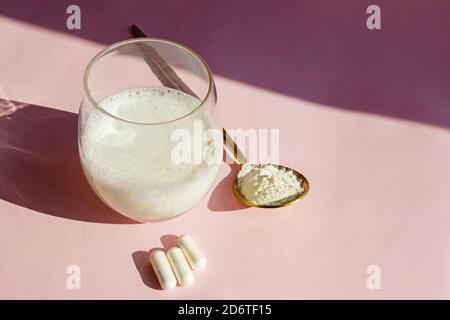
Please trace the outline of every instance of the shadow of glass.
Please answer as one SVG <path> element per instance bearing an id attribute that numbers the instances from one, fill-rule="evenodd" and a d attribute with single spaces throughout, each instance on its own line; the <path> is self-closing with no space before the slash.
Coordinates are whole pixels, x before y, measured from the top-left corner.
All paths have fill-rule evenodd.
<path id="1" fill-rule="evenodd" d="M 0 173 L 2 180 L 0 187 L 0 199 L 43 213 L 63 218 L 89 222 L 117 224 L 125 224 L 138 223 L 120 215 L 105 205 L 93 192 L 84 176 L 79 159 L 77 143 L 77 114 L 35 105 L 0 99 Z"/>
<path id="2" fill-rule="evenodd" d="M 220 212 L 241 210 L 247 208 L 246 206 L 239 201 L 233 193 L 232 189 L 233 181 L 237 174 L 240 169 L 240 164 L 227 164 L 230 168 L 230 172 L 215 186 L 210 195 L 208 202 L 208 208 L 212 211 Z"/>

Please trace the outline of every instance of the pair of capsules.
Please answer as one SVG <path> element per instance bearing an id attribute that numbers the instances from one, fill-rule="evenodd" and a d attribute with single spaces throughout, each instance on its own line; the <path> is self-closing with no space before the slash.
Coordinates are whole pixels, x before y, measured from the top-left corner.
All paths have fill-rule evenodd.
<path id="1" fill-rule="evenodd" d="M 171 289 L 177 286 L 177 282 L 182 286 L 188 286 L 192 284 L 194 280 L 192 270 L 198 270 L 206 267 L 207 261 L 205 257 L 195 242 L 190 235 L 184 234 L 179 237 L 177 242 L 179 246 L 168 249 L 167 256 L 162 250 L 158 250 L 152 253 L 150 257 L 151 264 L 161 286 L 164 290 Z"/>

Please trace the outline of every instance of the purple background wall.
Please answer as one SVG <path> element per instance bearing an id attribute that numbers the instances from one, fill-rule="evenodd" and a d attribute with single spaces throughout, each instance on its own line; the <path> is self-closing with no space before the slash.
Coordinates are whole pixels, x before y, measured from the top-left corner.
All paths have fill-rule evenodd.
<path id="1" fill-rule="evenodd" d="M 282 93 L 336 107 L 385 115 L 450 127 L 450 40 L 450 2 L 446 0 L 402 0 L 376 1 L 356 0 L 338 1 L 334 0 L 294 1 L 211 1 L 205 0 L 183 1 L 66 1 L 17 1 L 3 0 L 0 4 L 0 14 L 44 27 L 107 44 L 130 37 L 127 27 L 136 22 L 148 35 L 166 38 L 181 42 L 193 48 L 203 55 L 217 74 Z M 66 27 L 66 9 L 69 4 L 79 4 L 82 12 L 82 30 L 69 31 Z M 381 6 L 382 30 L 369 31 L 366 27 L 366 9 L 371 3 Z"/>

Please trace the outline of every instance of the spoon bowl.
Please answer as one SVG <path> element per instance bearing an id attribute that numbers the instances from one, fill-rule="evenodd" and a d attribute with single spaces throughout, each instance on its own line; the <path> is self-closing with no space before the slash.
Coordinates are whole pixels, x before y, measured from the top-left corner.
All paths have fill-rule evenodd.
<path id="1" fill-rule="evenodd" d="M 234 178 L 232 187 L 234 195 L 239 199 L 239 201 L 246 205 L 251 207 L 264 208 L 278 208 L 287 206 L 298 202 L 305 197 L 309 190 L 309 182 L 305 176 L 297 171 L 293 169 L 280 165 L 274 165 L 281 169 L 289 170 L 293 172 L 296 177 L 301 181 L 301 185 L 304 191 L 293 196 L 270 203 L 269 204 L 261 205 L 256 204 L 248 200 L 241 192 L 238 186 L 238 175 Z M 257 165 L 260 166 L 265 166 L 263 165 Z"/>

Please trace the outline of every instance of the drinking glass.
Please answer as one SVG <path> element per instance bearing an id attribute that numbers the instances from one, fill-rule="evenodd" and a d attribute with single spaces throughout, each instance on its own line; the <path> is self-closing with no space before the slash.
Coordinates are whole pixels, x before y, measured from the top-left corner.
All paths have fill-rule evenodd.
<path id="1" fill-rule="evenodd" d="M 81 163 L 89 184 L 98 196 L 110 207 L 123 215 L 135 220 L 145 222 L 170 218 L 189 210 L 206 195 L 215 182 L 219 169 L 222 152 L 221 137 L 222 129 L 217 123 L 215 117 L 216 91 L 211 71 L 205 61 L 194 51 L 180 44 L 167 40 L 152 38 L 139 38 L 116 43 L 99 52 L 89 63 L 84 74 L 84 97 L 81 104 L 78 121 L 78 144 Z"/>

